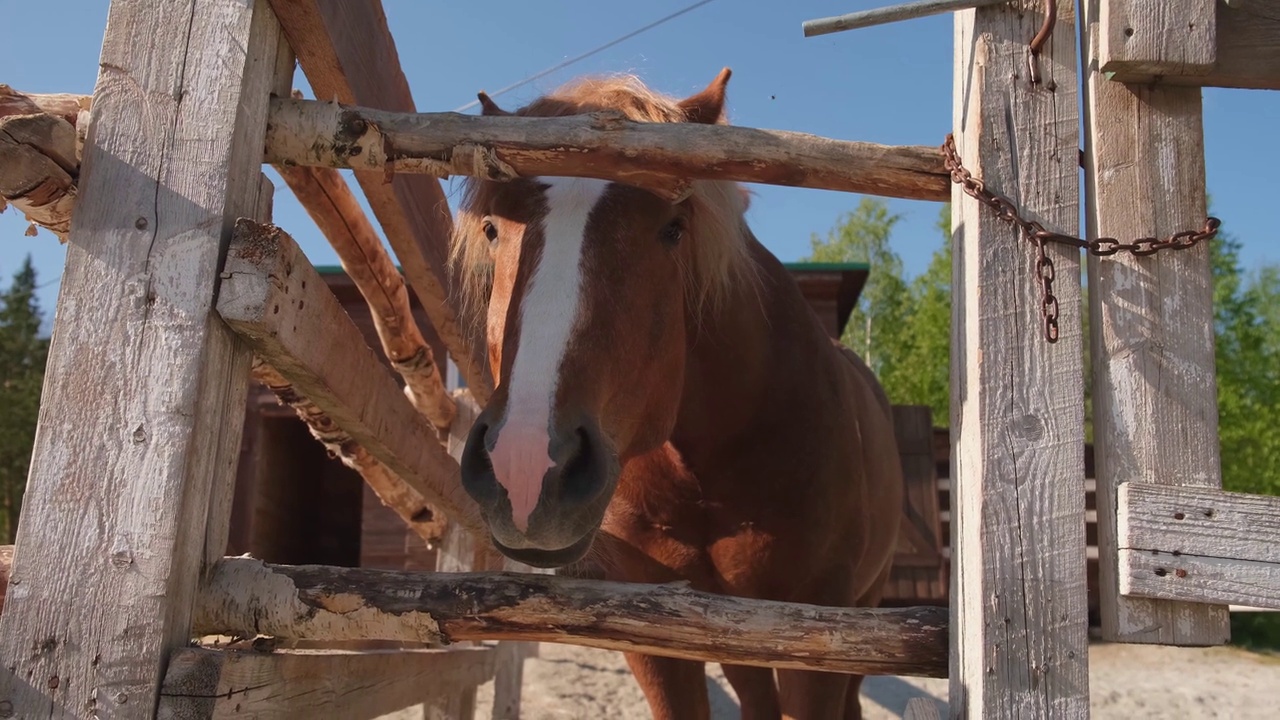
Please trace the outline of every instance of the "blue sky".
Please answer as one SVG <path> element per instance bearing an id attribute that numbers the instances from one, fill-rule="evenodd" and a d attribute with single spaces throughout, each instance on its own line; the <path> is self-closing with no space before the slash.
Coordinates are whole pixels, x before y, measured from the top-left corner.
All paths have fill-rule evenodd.
<path id="1" fill-rule="evenodd" d="M 501 105 L 513 107 L 581 73 L 634 71 L 657 89 L 673 94 L 695 93 L 726 65 L 735 71 L 729 86 L 729 114 L 733 124 L 801 131 L 838 138 L 890 144 L 939 145 L 950 128 L 953 41 L 950 15 L 805 39 L 800 29 L 804 20 L 888 4 L 888 0 L 795 0 L 783 2 L 716 0 L 600 53 L 498 98 Z M 692 4 L 694 0 L 650 0 L 641 4 L 587 0 L 497 1 L 383 0 L 419 111 L 453 110 L 473 100 L 478 89 L 497 90 Z M 1208 89 L 1204 94 L 1208 187 L 1226 229 L 1244 244 L 1245 266 L 1280 261 L 1275 225 L 1280 194 L 1280 146 L 1272 137 L 1280 122 L 1280 92 Z M 49 29 L 47 8 L 41 3 L 0 0 L 9 31 L 0 47 L 0 81 L 29 92 L 92 93 L 108 4 L 107 0 L 62 0 L 56 31 Z M 811 232 L 822 234 L 860 199 L 847 193 L 754 185 L 757 194 L 749 218 L 760 240 L 785 262 L 807 254 Z M 41 301 L 51 321 L 65 250 L 46 230 L 34 238 L 23 237 L 26 224 L 12 209 L 0 217 L 0 284 L 5 284 L 28 252 L 36 262 L 42 286 Z M 941 240 L 934 227 L 940 207 L 937 203 L 889 200 L 890 210 L 903 215 L 892 240 L 909 276 L 922 271 Z M 336 264 L 336 257 L 290 193 L 277 178 L 276 222 L 294 235 L 315 264 Z M 294 84 L 311 93 L 300 71 Z"/>

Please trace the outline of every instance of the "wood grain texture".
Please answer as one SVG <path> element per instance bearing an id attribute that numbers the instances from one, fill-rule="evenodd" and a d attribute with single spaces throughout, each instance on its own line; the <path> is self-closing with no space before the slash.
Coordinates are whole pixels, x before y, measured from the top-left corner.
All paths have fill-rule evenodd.
<path id="1" fill-rule="evenodd" d="M 564 643 L 718 662 L 876 674 L 945 676 L 947 639 L 946 609 L 925 607 L 893 609 L 839 608 L 747 599 L 693 591 L 679 585 L 630 584 L 518 573 L 417 573 L 336 567 L 268 565 L 252 558 L 225 558 L 203 588 L 196 611 L 196 627 L 206 635 L 266 634 L 288 639 L 378 639 L 422 641 L 515 640 Z"/>
<path id="2" fill-rule="evenodd" d="M 1263 562 L 1189 554 L 1176 555 L 1142 550 L 1121 550 L 1119 554 L 1121 592 L 1126 595 L 1183 602 L 1216 603 L 1280 610 L 1280 562 Z"/>
<path id="3" fill-rule="evenodd" d="M 950 711 L 955 718 L 1085 718 L 1089 712 L 1085 519 L 1084 515 L 1083 420 L 1078 251 L 1051 246 L 1045 249 L 1057 269 L 1054 287 L 1061 312 L 1059 341 L 1053 345 L 1044 340 L 1039 286 L 1034 273 L 1035 248 L 1013 228 L 956 186 L 952 196 L 954 239 L 952 369 L 953 509 L 952 641 Z M 954 118 L 957 147 L 966 167 L 990 189 L 1009 198 L 1023 214 L 1060 233 L 1078 232 L 1078 122 L 1074 8 L 1059 2 L 1056 27 L 1040 61 L 1042 85 L 1029 85 L 1025 43 L 1044 22 L 1041 8 L 988 7 L 957 14 Z"/>
<path id="4" fill-rule="evenodd" d="M 1228 641 L 1228 607 L 1147 600 L 1120 596 L 1116 528 L 1117 487 L 1127 481 L 1221 488 L 1209 248 L 1203 244 L 1191 249 L 1138 258 L 1124 254 L 1088 260 L 1095 450 L 1097 478 L 1099 581 L 1103 637 L 1113 641 L 1199 646 Z M 1204 139 L 1200 88 L 1129 86 L 1107 80 L 1096 70 L 1099 0 L 1089 0 L 1083 34 L 1086 49 L 1085 150 L 1088 236 L 1134 239 L 1202 228 L 1206 213 Z"/>
<path id="5" fill-rule="evenodd" d="M 1280 563 L 1280 497 L 1238 493 L 1202 488 L 1127 482 L 1120 486 L 1118 496 L 1118 540 L 1122 549 L 1150 550 L 1273 563 Z"/>
<path id="6" fill-rule="evenodd" d="M 450 290 L 458 280 L 447 268 L 448 244 L 452 226 L 452 215 L 438 179 L 414 174 L 400 174 L 389 177 L 382 170 L 358 172 L 354 174 L 398 259 L 405 276 L 467 383 L 483 405 L 493 388 L 480 323 L 461 316 L 461 309 Z M 347 2 L 324 2 L 320 0 L 270 0 L 310 85 L 317 99 L 398 112 L 415 112 L 415 106 L 380 0 L 355 0 Z"/>
<path id="7" fill-rule="evenodd" d="M 256 718 L 260 720 L 339 718 L 346 720 L 371 720 L 416 704 L 471 690 L 493 678 L 495 653 L 491 648 L 359 650 L 335 650 L 277 649 L 271 652 L 194 647 L 176 651 L 167 671 L 156 716 L 161 720 Z"/>
<path id="8" fill-rule="evenodd" d="M 634 122 L 609 112 L 555 118 L 470 116 L 454 113 L 396 113 L 306 100 L 275 99 L 266 153 L 267 162 L 311 166 L 346 167 L 366 171 L 427 174 L 436 176 L 465 175 L 500 180 L 543 175 L 599 177 L 640 186 L 675 200 L 688 194 L 688 179 L 718 179 L 848 191 L 884 196 L 939 201 L 948 199 L 948 179 L 937 147 L 884 145 L 831 139 L 808 134 L 725 125 Z"/>
<path id="9" fill-rule="evenodd" d="M 240 435 L 218 430 L 225 424 L 241 425 L 249 355 L 212 312 L 221 262 L 234 218 L 254 213 L 278 28 L 267 6 L 248 0 L 193 0 L 159 3 L 143 0 L 114 0 L 110 7 L 92 113 L 93 130 L 85 150 L 77 215 L 70 234 L 36 440 L 5 612 L 0 617 L 0 653 L 8 670 L 0 675 L 0 708 L 19 718 L 151 717 L 168 653 L 186 643 L 204 543 L 211 487 L 230 482 Z"/>
<path id="10" fill-rule="evenodd" d="M 458 465 L 441 444 L 436 430 L 409 402 L 389 370 L 381 364 L 331 290 L 289 235 L 277 228 L 241 218 L 237 222 L 216 311 L 252 347 L 255 353 L 284 377 L 301 395 L 323 411 L 333 422 L 430 503 L 443 509 L 451 520 L 474 532 L 485 528 L 475 503 L 463 492 Z"/>
<path id="11" fill-rule="evenodd" d="M 1105 68 L 1112 80 L 1130 83 L 1156 83 L 1174 85 L 1280 90 L 1280 0 L 1236 0 L 1231 3 L 1215 2 L 1217 43 L 1215 64 L 1205 73 L 1160 75 L 1123 65 Z"/>
<path id="12" fill-rule="evenodd" d="M 49 230 L 64 243 L 69 232 L 77 195 L 76 179 L 79 171 L 76 128 L 58 116 L 50 114 L 0 116 L 0 211 L 7 203 L 22 212 L 27 220 Z"/>
<path id="13" fill-rule="evenodd" d="M 1119 487 L 1118 500 L 1119 583 L 1121 594 L 1160 599 L 1239 604 L 1280 609 L 1280 497 L 1253 495 L 1200 488 L 1128 482 Z"/>
<path id="14" fill-rule="evenodd" d="M 344 270 L 351 278 L 368 304 L 383 351 L 405 383 L 411 401 L 438 429 L 448 429 L 456 416 L 456 405 L 444 386 L 443 371 L 417 325 L 410 308 L 408 292 L 403 278 L 346 182 L 336 170 L 325 168 L 275 166 L 277 170 L 337 253 Z"/>
<path id="15" fill-rule="evenodd" d="M 81 117 L 81 113 L 89 110 L 92 103 L 91 96 L 74 94 L 58 93 L 50 94 L 28 93 L 17 90 L 6 84 L 0 84 L 0 118 L 15 115 L 50 114 L 61 118 L 72 126 L 76 126 Z"/>
<path id="16" fill-rule="evenodd" d="M 1100 0 L 1100 40 L 1099 55 L 1100 67 L 1103 72 L 1121 71 L 1154 75 L 1204 75 L 1214 68 L 1218 46 L 1215 9 L 1220 0 L 1178 0 L 1174 2 L 1159 0 Z"/>

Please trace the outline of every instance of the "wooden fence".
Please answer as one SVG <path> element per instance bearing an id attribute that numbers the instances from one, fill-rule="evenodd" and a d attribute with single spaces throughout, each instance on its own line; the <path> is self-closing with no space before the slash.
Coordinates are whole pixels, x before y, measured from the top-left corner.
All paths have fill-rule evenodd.
<path id="1" fill-rule="evenodd" d="M 1184 241 L 1206 223 L 1200 86 L 1280 86 L 1280 17 L 1275 0 L 1184 0 L 1174 14 L 1143 0 L 1084 0 L 1079 20 L 1071 3 L 992 4 L 955 15 L 954 145 L 895 148 L 747 128 L 635 125 L 610 116 L 521 122 L 525 147 L 491 119 L 417 114 L 379 3 L 305 0 L 113 0 L 87 129 L 76 139 L 81 113 L 7 122 L 3 148 L 39 165 L 51 184 L 6 189 L 6 199 L 58 227 L 74 210 L 39 427 L 0 630 L 0 717 L 213 716 L 270 711 L 319 712 L 349 689 L 354 713 L 403 701 L 435 703 L 467 715 L 478 683 L 492 676 L 518 696 L 520 647 L 504 641 L 557 641 L 772 666 L 950 676 L 953 717 L 1081 718 L 1089 714 L 1081 337 L 1078 313 L 1081 272 L 1089 274 L 1095 414 L 1101 615 L 1109 639 L 1199 646 L 1227 639 L 1227 604 L 1280 605 L 1280 500 L 1220 491 L 1207 247 Z M 677 199 L 691 177 L 716 177 L 939 200 L 951 193 L 954 233 L 950 608 L 818 608 L 548 577 L 500 561 L 470 534 L 482 526 L 458 481 L 458 441 L 492 389 L 481 344 L 450 299 L 444 247 L 451 221 L 436 175 L 468 172 L 499 179 L 534 172 L 628 178 Z M 269 386 L 418 533 L 447 516 L 439 570 L 526 570 L 513 574 L 410 575 L 324 567 L 276 567 L 225 555 L 244 400 L 251 376 Z M 307 191 L 350 166 L 404 272 L 384 274 L 388 256 L 367 261 L 360 290 L 381 314 L 380 342 L 395 371 L 385 368 L 288 234 L 269 223 L 274 189 L 261 173 L 263 162 L 315 168 L 288 181 L 347 263 L 371 247 L 350 202 Z M 429 347 L 395 323 L 407 282 L 470 390 L 447 394 Z M 497 640 L 499 646 L 314 652 L 295 645 L 356 639 L 428 644 Z M 1108 238 L 1171 238 L 1186 249 L 1106 255 Z M 187 647 L 194 633 L 234 633 L 233 648 Z M 292 97 L 295 60 L 318 96 L 341 105 Z M 729 626 L 689 611 L 690 604 L 752 619 Z M 1085 165 L 1087 228 L 1079 232 L 1079 161 Z M 487 606 L 485 600 L 533 593 L 543 602 Z M 1094 242 L 1085 269 L 1070 238 L 1082 234 Z M 587 147 L 600 162 L 586 168 L 571 158 Z M 264 628 L 275 641 L 250 642 Z"/>

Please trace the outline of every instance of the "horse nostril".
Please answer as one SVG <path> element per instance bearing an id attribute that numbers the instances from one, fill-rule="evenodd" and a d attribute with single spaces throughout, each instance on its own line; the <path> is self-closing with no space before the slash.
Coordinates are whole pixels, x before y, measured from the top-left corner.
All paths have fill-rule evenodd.
<path id="1" fill-rule="evenodd" d="M 594 458 L 595 447 L 585 427 L 579 427 L 574 431 L 571 442 L 566 443 L 566 453 L 560 469 L 566 492 L 575 495 L 590 494 L 597 479 Z"/>
<path id="2" fill-rule="evenodd" d="M 465 490 L 477 501 L 492 500 L 497 496 L 497 485 L 488 448 L 488 434 L 490 427 L 486 424 L 477 422 L 473 426 L 467 438 L 460 461 L 461 480 Z"/>

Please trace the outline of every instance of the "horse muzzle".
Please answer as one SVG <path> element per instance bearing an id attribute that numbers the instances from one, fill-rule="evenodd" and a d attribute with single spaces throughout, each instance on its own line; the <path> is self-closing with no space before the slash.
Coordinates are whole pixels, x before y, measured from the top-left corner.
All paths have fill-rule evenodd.
<path id="1" fill-rule="evenodd" d="M 589 549 L 616 487 L 620 470 L 616 453 L 593 419 L 587 418 L 577 422 L 552 424 L 546 450 L 549 466 L 540 478 L 498 478 L 492 456 L 503 428 L 492 419 L 501 411 L 490 405 L 477 419 L 469 433 L 460 463 L 463 487 L 478 504 L 496 548 L 507 557 L 536 567 L 549 568 L 559 567 L 580 560 Z M 533 507 L 513 508 L 512 490 L 517 482 L 536 483 L 536 487 L 518 487 L 519 492 L 537 494 Z M 520 510 L 524 516 L 517 522 Z"/>

